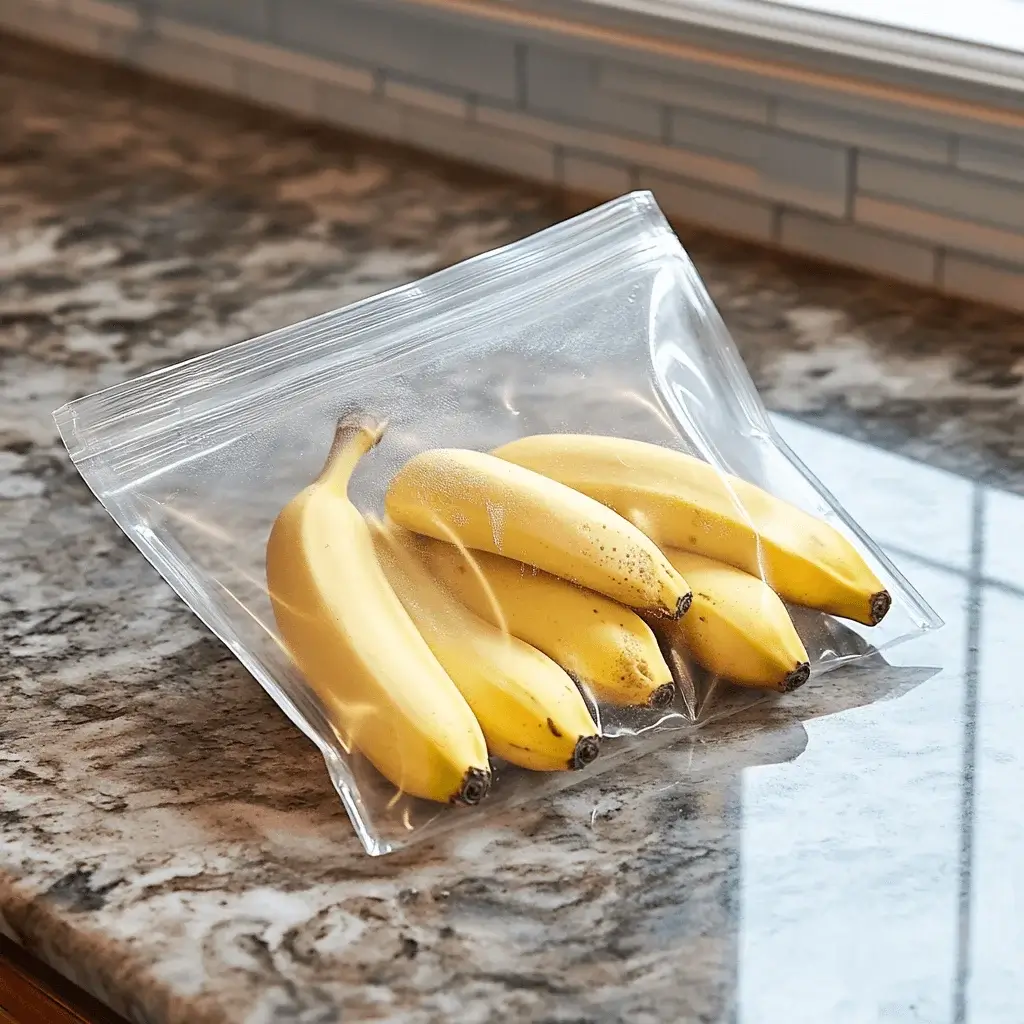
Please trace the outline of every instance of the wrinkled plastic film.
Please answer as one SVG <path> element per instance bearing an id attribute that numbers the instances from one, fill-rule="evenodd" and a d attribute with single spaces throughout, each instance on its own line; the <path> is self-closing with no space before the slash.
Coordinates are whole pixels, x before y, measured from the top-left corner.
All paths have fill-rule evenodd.
<path id="1" fill-rule="evenodd" d="M 400 795 L 355 751 L 349 751 L 279 639 L 266 587 L 264 553 L 270 528 L 284 505 L 320 472 L 339 414 L 356 407 L 388 421 L 382 442 L 358 465 L 349 493 L 361 511 L 382 514 L 384 493 L 397 470 L 414 454 L 436 447 L 488 450 L 523 436 L 548 433 L 612 434 L 687 451 L 830 522 L 853 541 L 889 590 L 893 606 L 881 624 L 869 628 L 797 607 L 790 610 L 816 673 L 857 660 L 939 624 L 933 611 L 780 440 L 698 275 L 649 193 L 633 193 L 516 243 L 401 288 L 78 400 L 54 413 L 62 435 L 80 474 L 126 534 L 324 755 L 332 780 L 368 853 L 383 853 L 444 827 L 471 827 L 492 811 L 617 768 L 671 731 L 690 730 L 771 697 L 709 677 L 682 655 L 672 659 L 680 696 L 668 710 L 598 707 L 606 749 L 585 772 L 539 773 L 498 766 L 490 797 L 477 809 L 450 808 Z"/>

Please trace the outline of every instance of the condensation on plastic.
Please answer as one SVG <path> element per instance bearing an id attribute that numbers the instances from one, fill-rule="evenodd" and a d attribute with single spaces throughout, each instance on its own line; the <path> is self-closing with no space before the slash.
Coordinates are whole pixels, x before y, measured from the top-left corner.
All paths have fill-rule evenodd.
<path id="1" fill-rule="evenodd" d="M 637 192 L 419 281 L 252 340 L 169 367 L 65 405 L 53 414 L 76 467 L 111 516 L 201 619 L 233 652 L 296 725 L 318 746 L 366 852 L 379 855 L 456 823 L 471 827 L 493 808 L 508 806 L 622 765 L 652 746 L 662 746 L 667 730 L 694 729 L 767 696 L 688 672 L 678 657 L 680 696 L 668 712 L 600 710 L 607 740 L 601 758 L 586 771 L 543 774 L 498 766 L 491 794 L 480 808 L 449 808 L 398 795 L 362 757 L 346 754 L 317 700 L 278 642 L 264 575 L 264 547 L 275 516 L 321 469 L 339 414 L 356 406 L 389 420 L 384 440 L 358 467 L 350 492 L 360 510 L 382 512 L 385 486 L 411 455 L 435 446 L 489 449 L 521 436 L 552 431 L 612 434 L 685 449 L 831 522 L 854 541 L 894 598 L 884 622 L 870 629 L 797 608 L 792 612 L 817 674 L 938 626 L 940 619 L 777 436 L 721 319 L 688 257 L 649 192 Z"/>

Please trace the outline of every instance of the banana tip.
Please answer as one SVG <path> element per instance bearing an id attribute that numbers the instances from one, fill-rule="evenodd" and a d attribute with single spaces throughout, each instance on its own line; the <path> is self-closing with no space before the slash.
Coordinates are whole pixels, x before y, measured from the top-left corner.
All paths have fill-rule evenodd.
<path id="1" fill-rule="evenodd" d="M 675 686 L 671 683 L 666 683 L 656 689 L 651 695 L 648 701 L 648 707 L 655 710 L 663 710 L 667 708 L 674 702 L 675 696 Z"/>
<path id="2" fill-rule="evenodd" d="M 573 757 L 570 763 L 570 768 L 576 770 L 583 769 L 595 760 L 600 751 L 600 738 L 595 736 L 580 737 L 575 746 Z"/>
<path id="3" fill-rule="evenodd" d="M 482 801 L 488 794 L 491 784 L 491 776 L 489 772 L 483 769 L 472 767 L 467 770 L 458 792 L 452 799 L 452 803 L 474 806 Z"/>
<path id="4" fill-rule="evenodd" d="M 890 609 L 892 602 L 891 596 L 885 589 L 872 595 L 870 599 L 870 609 L 871 625 L 876 625 L 881 622 Z"/>
<path id="5" fill-rule="evenodd" d="M 781 692 L 786 693 L 792 692 L 806 683 L 810 675 L 810 668 L 809 663 L 803 662 L 787 675 L 782 683 Z"/>
<path id="6" fill-rule="evenodd" d="M 363 410 L 357 409 L 343 414 L 337 421 L 335 433 L 336 444 L 341 439 L 346 439 L 360 433 L 364 433 L 369 442 L 369 447 L 374 447 L 381 439 L 388 425 L 388 421 Z"/>

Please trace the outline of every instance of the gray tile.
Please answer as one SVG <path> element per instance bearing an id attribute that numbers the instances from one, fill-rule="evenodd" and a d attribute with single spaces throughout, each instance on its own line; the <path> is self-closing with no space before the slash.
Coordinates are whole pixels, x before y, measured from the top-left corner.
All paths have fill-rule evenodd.
<path id="1" fill-rule="evenodd" d="M 937 250 L 842 221 L 831 220 L 784 209 L 781 219 L 779 243 L 783 248 L 862 269 L 922 284 L 934 284 Z"/>
<path id="2" fill-rule="evenodd" d="M 222 91 L 235 92 L 238 87 L 236 62 L 222 52 L 182 40 L 163 38 L 148 38 L 140 41 L 132 50 L 131 62 L 152 73 L 160 76 Z"/>
<path id="3" fill-rule="evenodd" d="M 609 197 L 619 196 L 633 189 L 633 172 L 626 165 L 571 151 L 564 152 L 562 164 L 562 182 L 567 188 Z"/>
<path id="4" fill-rule="evenodd" d="M 139 26 L 140 20 L 135 3 L 130 0 L 65 0 L 64 9 L 74 16 L 83 18 L 116 28 L 135 29 Z"/>
<path id="5" fill-rule="evenodd" d="M 766 91 L 740 88 L 708 78 L 689 76 L 678 76 L 615 62 L 602 62 L 599 67 L 599 86 L 604 91 L 637 98 L 652 100 L 674 107 L 688 108 L 759 123 L 766 123 L 768 119 L 769 96 Z"/>
<path id="6" fill-rule="evenodd" d="M 384 96 L 404 105 L 419 108 L 452 117 L 468 118 L 469 104 L 465 97 L 424 88 L 388 77 L 384 81 Z"/>
<path id="7" fill-rule="evenodd" d="M 535 180 L 550 182 L 555 180 L 554 147 L 519 135 L 497 132 L 479 125 L 420 111 L 413 111 L 405 118 L 403 141 L 427 150 L 474 164 Z"/>
<path id="8" fill-rule="evenodd" d="M 756 193 L 804 208 L 837 215 L 844 213 L 848 188 L 848 151 L 842 147 L 789 135 L 775 130 L 690 112 L 675 111 L 671 120 L 671 135 L 673 142 L 689 149 L 735 160 L 753 169 L 757 175 Z"/>
<path id="9" fill-rule="evenodd" d="M 465 27 L 424 14 L 407 13 L 391 7 L 385 10 L 351 0 L 291 0 L 278 16 L 277 33 L 278 40 L 309 53 L 330 57 L 341 57 L 422 80 L 499 99 L 512 100 L 516 94 L 515 42 L 512 38 Z"/>
<path id="10" fill-rule="evenodd" d="M 741 196 L 640 170 L 640 186 L 653 192 L 660 206 L 669 216 L 725 234 L 766 242 L 772 239 L 773 209 L 771 205 Z"/>
<path id="11" fill-rule="evenodd" d="M 328 122 L 375 137 L 396 141 L 402 139 L 404 130 L 403 109 L 399 104 L 369 95 L 364 91 L 328 84 L 321 84 L 317 90 L 316 114 Z"/>
<path id="12" fill-rule="evenodd" d="M 1024 189 L 952 169 L 942 169 L 865 154 L 858 163 L 858 189 L 864 193 L 879 197 L 899 199 L 920 207 L 942 212 L 950 216 L 982 222 L 1000 228 L 1024 228 Z"/>
<path id="13" fill-rule="evenodd" d="M 842 108 L 801 103 L 793 100 L 783 99 L 777 104 L 775 122 L 781 128 L 825 139 L 849 143 L 868 149 L 908 156 L 913 158 L 941 163 L 948 162 L 951 134 L 924 129 L 906 121 L 889 120 Z"/>
<path id="14" fill-rule="evenodd" d="M 958 140 L 956 159 L 957 166 L 965 170 L 1024 183 L 1024 129 L 1022 129 L 1019 148 L 1008 144 L 996 144 L 981 139 L 965 137 Z"/>
<path id="15" fill-rule="evenodd" d="M 107 42 L 103 26 L 94 21 L 82 18 L 68 17 L 66 13 L 52 11 L 44 4 L 22 0 L 4 0 L 0 5 L 0 26 L 38 40 L 85 54 L 100 55 L 107 51 Z"/>
<path id="16" fill-rule="evenodd" d="M 1020 265 L 992 263 L 957 253 L 948 253 L 945 261 L 943 279 L 943 289 L 952 294 L 973 298 L 1024 311 L 1024 252 Z M 1024 579 L 1017 583 L 1024 588 Z"/>
<path id="17" fill-rule="evenodd" d="M 248 61 L 240 61 L 238 68 L 239 91 L 248 98 L 258 103 L 305 117 L 313 116 L 316 111 L 316 80 L 307 76 Z"/>
<path id="18" fill-rule="evenodd" d="M 527 85 L 527 106 L 530 110 L 555 116 L 575 123 L 612 128 L 630 135 L 660 138 L 662 130 L 662 109 L 658 103 L 616 95 L 599 88 L 596 60 L 537 45 L 531 45 L 527 51 L 526 63 Z"/>
<path id="19" fill-rule="evenodd" d="M 986 257 L 1024 263 L 1024 235 L 925 210 L 867 196 L 858 196 L 855 202 L 854 217 L 860 223 L 914 238 Z"/>
<path id="20" fill-rule="evenodd" d="M 270 35 L 271 23 L 270 0 L 157 0 L 156 6 L 162 16 L 195 23 L 221 30 L 240 33 L 264 39 Z"/>

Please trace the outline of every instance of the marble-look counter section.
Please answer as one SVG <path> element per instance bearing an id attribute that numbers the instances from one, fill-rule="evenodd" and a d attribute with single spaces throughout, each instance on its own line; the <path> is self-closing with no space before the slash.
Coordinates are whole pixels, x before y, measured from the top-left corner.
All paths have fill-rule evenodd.
<path id="1" fill-rule="evenodd" d="M 359 1021 L 716 1022 L 851 1024 L 879 1020 L 1019 1024 L 1024 935 L 1011 907 L 1024 889 L 1019 819 L 1024 703 L 1016 678 L 1024 616 L 1024 565 L 1014 551 L 1024 506 L 1024 335 L 1020 320 L 686 233 L 682 235 L 790 442 L 888 548 L 947 620 L 947 628 L 874 668 L 816 682 L 768 712 L 762 708 L 540 804 L 386 859 L 364 857 L 315 753 L 219 644 L 212 640 L 108 519 L 65 458 L 49 413 L 69 398 L 375 292 L 535 230 L 564 214 L 555 196 L 301 126 L 5 42 L 0 45 L 0 767 L 0 928 L 133 1021 L 161 1024 Z"/>

